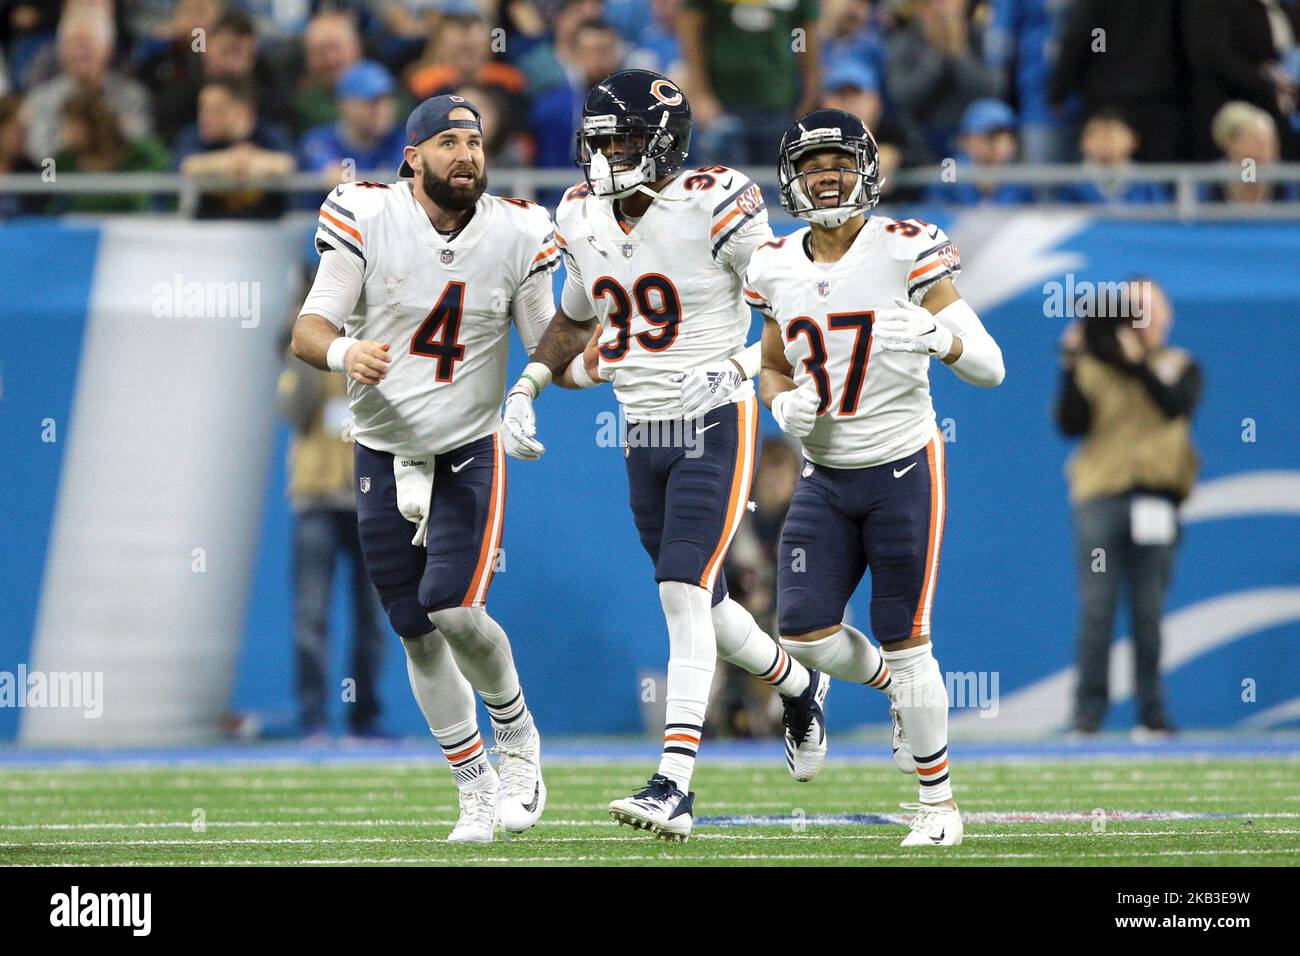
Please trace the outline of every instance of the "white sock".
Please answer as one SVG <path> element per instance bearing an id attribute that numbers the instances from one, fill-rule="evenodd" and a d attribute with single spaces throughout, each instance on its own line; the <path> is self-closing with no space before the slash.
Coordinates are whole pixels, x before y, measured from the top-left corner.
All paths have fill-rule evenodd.
<path id="1" fill-rule="evenodd" d="M 683 792 L 688 792 L 702 733 L 709 693 L 716 664 L 717 649 L 710 609 L 711 592 L 685 582 L 665 581 L 658 586 L 669 633 L 670 653 L 667 674 L 665 736 L 658 772 L 674 781 Z"/>
<path id="2" fill-rule="evenodd" d="M 809 681 L 808 671 L 801 663 L 790 656 L 760 628 L 748 610 L 729 597 L 712 608 L 712 617 L 719 656 L 775 687 L 782 696 L 797 697 L 807 689 Z"/>
<path id="3" fill-rule="evenodd" d="M 481 607 L 455 607 L 432 612 L 429 616 L 450 647 L 459 668 L 483 700 L 488 710 L 498 743 L 510 743 L 523 738 L 532 730 L 532 718 L 525 704 L 507 635 L 497 622 Z"/>
<path id="4" fill-rule="evenodd" d="M 883 656 L 892 668 L 895 686 L 894 699 L 899 710 L 900 718 L 913 752 L 920 784 L 920 803 L 939 803 L 952 799 L 948 757 L 948 697 L 943 675 L 933 654 L 931 644 L 926 644 L 898 651 L 884 651 Z"/>
<path id="5" fill-rule="evenodd" d="M 833 677 L 850 682 L 865 684 L 888 695 L 892 694 L 893 686 L 890 668 L 881 653 L 865 634 L 845 623 L 839 630 L 817 641 L 804 641 L 782 638 L 781 643 L 790 653 L 808 667 L 823 671 Z"/>
<path id="6" fill-rule="evenodd" d="M 440 744 L 458 786 L 474 786 L 486 781 L 491 768 L 478 730 L 473 690 L 458 668 L 447 643 L 436 630 L 416 638 L 402 638 L 406 652 L 408 677 L 412 691 L 431 732 Z"/>

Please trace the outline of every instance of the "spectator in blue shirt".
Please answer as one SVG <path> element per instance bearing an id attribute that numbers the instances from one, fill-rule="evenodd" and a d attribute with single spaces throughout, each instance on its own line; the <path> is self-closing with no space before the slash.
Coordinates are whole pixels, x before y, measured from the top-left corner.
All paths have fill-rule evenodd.
<path id="1" fill-rule="evenodd" d="M 878 76 L 884 75 L 885 66 L 885 52 L 880 30 L 874 20 L 871 0 L 835 0 L 823 3 L 821 21 L 823 25 L 821 51 L 824 62 L 828 64 L 846 60 L 866 65 Z"/>
<path id="2" fill-rule="evenodd" d="M 1063 202 L 1097 205 L 1125 205 L 1163 203 L 1169 201 L 1169 191 L 1163 184 L 1130 181 L 1128 174 L 1132 171 L 1133 159 L 1140 145 L 1138 134 L 1123 114 L 1116 110 L 1099 110 L 1085 121 L 1080 140 L 1084 169 L 1094 175 L 1092 180 L 1062 187 L 1060 197 Z"/>
<path id="3" fill-rule="evenodd" d="M 376 61 L 364 60 L 348 68 L 335 87 L 340 119 L 336 122 L 314 127 L 305 133 L 299 145 L 299 165 L 302 170 L 312 172 L 329 172 L 336 184 L 375 171 L 392 174 L 401 161 L 405 140 L 403 128 L 398 122 L 395 97 L 396 83 L 391 73 Z"/>
<path id="4" fill-rule="evenodd" d="M 1031 203 L 1034 198 L 1032 188 L 1017 183 L 983 184 L 971 181 L 962 174 L 973 167 L 1004 166 L 1015 162 L 1019 149 L 1016 112 L 1008 105 L 997 99 L 983 98 L 972 102 L 963 113 L 958 140 L 961 151 L 957 157 L 957 181 L 935 188 L 932 199 L 964 206 L 974 206 L 983 204 L 1014 205 Z"/>
<path id="5" fill-rule="evenodd" d="M 1077 158 L 1076 141 L 1080 108 L 1078 95 L 1069 95 L 1059 112 L 1050 105 L 1048 95 L 1059 39 L 1063 33 L 1070 5 L 1060 0 L 992 0 L 989 20 L 984 37 L 985 61 L 1001 76 L 1004 97 L 1018 102 L 1020 121 L 1019 135 L 1024 161 L 1032 163 L 1055 163 L 1074 162 Z"/>
<path id="6" fill-rule="evenodd" d="M 586 97 L 592 86 L 619 69 L 623 54 L 622 40 L 612 26 L 603 20 L 591 19 L 576 26 L 572 39 L 566 82 L 541 95 L 535 102 L 530 115 L 530 125 L 535 145 L 535 165 L 548 168 L 572 166 L 576 155 L 575 137 Z"/>

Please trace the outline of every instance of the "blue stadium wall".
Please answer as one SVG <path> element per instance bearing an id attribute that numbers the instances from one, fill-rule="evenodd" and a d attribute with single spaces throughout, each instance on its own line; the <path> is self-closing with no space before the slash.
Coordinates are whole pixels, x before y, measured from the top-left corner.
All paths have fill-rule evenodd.
<path id="1" fill-rule="evenodd" d="M 1186 529 L 1168 605 L 1166 675 L 1171 717 L 1183 727 L 1262 728 L 1300 724 L 1300 375 L 1293 348 L 1300 288 L 1300 225 L 1116 223 L 1023 214 L 1023 234 L 1008 217 L 956 221 L 941 211 L 917 211 L 956 236 L 986 324 L 1002 345 L 1008 370 L 1005 385 L 990 392 L 969 387 L 936 365 L 932 374 L 938 418 L 955 422 L 955 440 L 948 448 L 949 508 L 934 616 L 937 653 L 945 671 L 997 673 L 1002 715 L 997 721 L 956 714 L 970 729 L 1028 733 L 1060 729 L 1070 680 L 1077 609 L 1070 518 L 1062 467 L 1071 446 L 1054 432 L 1051 408 L 1058 381 L 1057 346 L 1063 320 L 1043 316 L 1044 285 L 1072 272 L 1076 280 L 1115 280 L 1139 271 L 1164 283 L 1176 305 L 1174 339 L 1202 362 L 1206 385 L 1193 427 L 1207 496 Z M 533 709 L 551 733 L 630 733 L 642 730 L 640 678 L 663 670 L 667 644 L 649 561 L 639 546 L 629 511 L 621 450 L 596 446 L 597 417 L 616 408 L 609 389 L 548 394 L 538 405 L 546 456 L 535 464 L 511 462 L 504 567 L 494 582 L 490 609 L 508 628 Z M 66 421 L 72 404 L 102 227 L 98 224 L 42 221 L 0 225 L 0 259 L 7 295 L 0 355 L 4 525 L 0 540 L 0 672 L 29 659 L 53 522 L 63 446 L 32 443 L 44 417 Z M 290 571 L 291 517 L 285 501 L 285 427 L 279 426 L 266 462 L 263 500 L 231 502 L 263 513 L 230 709 L 288 722 L 293 715 Z M 408 693 L 399 641 L 392 637 L 383 677 L 386 725 L 395 732 L 423 733 L 423 723 Z M 831 726 L 845 728 L 886 718 L 877 696 L 842 688 L 832 697 Z M 1122 669 L 1126 623 L 1122 608 L 1117 627 L 1117 698 L 1110 725 L 1125 726 L 1134 716 Z M 333 615 L 334 681 L 347 675 L 346 606 L 340 597 Z M 0 740 L 16 735 L 19 713 L 0 707 Z M 855 619 L 865 622 L 869 585 L 865 582 L 854 602 Z M 525 361 L 515 342 L 512 370 Z M 1242 440 L 1250 419 L 1255 440 Z"/>

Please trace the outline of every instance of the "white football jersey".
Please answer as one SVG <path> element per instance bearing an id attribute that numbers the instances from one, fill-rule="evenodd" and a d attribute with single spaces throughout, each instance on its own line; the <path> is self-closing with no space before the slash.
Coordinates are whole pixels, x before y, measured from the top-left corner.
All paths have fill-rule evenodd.
<path id="1" fill-rule="evenodd" d="M 316 236 L 318 250 L 335 249 L 357 256 L 364 264 L 364 286 L 352 312 L 343 322 L 346 335 L 390 344 L 391 365 L 380 384 L 367 386 L 348 378 L 348 392 L 356 440 L 377 451 L 416 456 L 444 453 L 496 431 L 503 398 L 512 318 L 530 354 L 555 312 L 550 278 L 560 259 L 549 212 L 535 203 L 483 194 L 465 228 L 450 241 L 439 234 L 415 199 L 410 179 L 391 183 L 346 183 L 332 191 L 321 206 Z"/>
<path id="2" fill-rule="evenodd" d="M 560 303 L 568 317 L 581 321 L 594 317 L 601 322 L 599 373 L 611 382 L 629 420 L 680 419 L 679 386 L 669 378 L 696 365 L 723 361 L 745 347 L 752 316 L 741 295 L 741 280 L 754 248 L 772 237 L 760 188 L 743 174 L 725 167 L 715 166 L 681 172 L 663 189 L 634 227 L 626 230 L 614 215 L 612 202 L 591 195 L 585 183 L 567 190 L 556 212 L 556 241 L 563 252 L 568 274 Z M 739 401 L 753 393 L 752 383 L 748 382 L 724 401 Z"/>
<path id="3" fill-rule="evenodd" d="M 796 386 L 813 383 L 822 399 L 817 424 L 803 442 L 806 458 L 815 463 L 838 468 L 872 467 L 905 457 L 921 449 L 932 436 L 936 421 L 929 389 L 929 355 L 883 351 L 870 331 L 875 312 L 894 307 L 894 299 L 907 298 L 918 304 L 935 282 L 958 274 L 961 260 L 954 245 L 939 227 L 916 220 L 897 220 L 871 215 L 845 255 L 835 263 L 814 263 L 805 248 L 809 227 L 759 247 L 752 256 L 745 286 L 745 300 L 778 323 Z"/>

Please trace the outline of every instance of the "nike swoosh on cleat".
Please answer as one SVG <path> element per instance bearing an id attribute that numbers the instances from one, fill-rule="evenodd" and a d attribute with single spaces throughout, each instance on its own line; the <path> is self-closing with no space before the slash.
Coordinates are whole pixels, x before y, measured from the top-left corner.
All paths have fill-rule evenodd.
<path id="1" fill-rule="evenodd" d="M 475 459 L 472 457 L 459 465 L 455 465 L 451 466 L 451 470 L 453 473 L 457 473 L 465 467 Z"/>
<path id="2" fill-rule="evenodd" d="M 940 834 L 937 838 L 932 837 L 932 842 L 936 844 L 940 844 L 943 840 L 946 833 L 946 827 Z"/>
<path id="3" fill-rule="evenodd" d="M 893 478 L 900 478 L 906 474 L 916 466 L 917 462 L 913 462 L 912 464 L 901 470 L 895 469 L 893 471 Z"/>
<path id="4" fill-rule="evenodd" d="M 535 790 L 533 800 L 528 804 L 522 806 L 529 813 L 535 812 L 538 804 L 540 793 L 540 784 L 535 784 Z"/>

